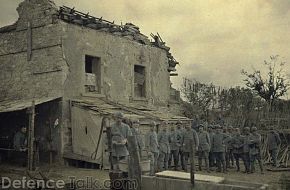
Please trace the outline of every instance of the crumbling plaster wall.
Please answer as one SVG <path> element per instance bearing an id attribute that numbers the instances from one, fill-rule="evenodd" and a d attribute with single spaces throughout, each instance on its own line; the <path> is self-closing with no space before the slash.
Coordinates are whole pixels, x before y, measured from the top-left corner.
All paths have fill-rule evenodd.
<path id="1" fill-rule="evenodd" d="M 140 44 L 131 40 L 108 33 L 62 22 L 64 32 L 63 41 L 63 46 L 64 54 L 70 69 L 65 89 L 65 96 L 78 96 L 85 92 L 84 84 L 85 82 L 85 55 L 89 55 L 99 57 L 101 58 L 102 72 L 102 93 L 108 96 L 113 100 L 120 102 L 127 103 L 134 98 L 134 64 L 146 66 L 146 99 L 149 103 L 166 106 L 168 104 L 170 84 L 169 74 L 167 70 L 168 66 L 168 62 L 165 51 L 151 46 Z"/>
<path id="2" fill-rule="evenodd" d="M 21 3 L 17 9 L 19 18 L 15 25 L 15 29 L 4 33 L 0 33 L 0 101 L 28 100 L 46 97 L 62 97 L 64 93 L 63 87 L 66 80 L 69 68 L 63 54 L 62 47 L 62 26 L 58 24 L 58 21 L 55 17 L 57 10 L 56 6 L 49 0 L 26 0 Z M 63 135 L 66 131 L 67 119 L 64 119 L 64 113 L 60 111 L 55 117 L 60 118 L 60 129 L 56 140 L 58 145 L 57 149 L 61 155 L 63 148 Z M 31 25 L 31 58 L 29 59 L 28 53 L 30 48 L 28 48 L 30 39 L 28 21 Z M 62 104 L 60 106 L 65 107 Z"/>
<path id="3" fill-rule="evenodd" d="M 40 3 L 40 1 L 34 2 L 35 0 L 28 1 L 26 0 L 19 5 L 18 10 L 19 16 L 16 29 L 12 31 L 0 34 L 0 101 L 9 101 L 23 99 L 28 99 L 44 97 L 61 97 L 63 93 L 63 86 L 68 68 L 64 59 L 63 58 L 61 42 L 61 32 L 62 28 L 59 25 L 53 24 L 53 19 L 46 16 L 51 13 L 46 10 L 54 10 L 52 5 L 49 3 Z M 28 31 L 28 22 L 31 22 L 32 27 L 31 29 L 32 33 L 31 37 L 32 41 L 31 49 L 32 49 L 31 59 L 29 60 L 27 55 L 29 38 Z"/>

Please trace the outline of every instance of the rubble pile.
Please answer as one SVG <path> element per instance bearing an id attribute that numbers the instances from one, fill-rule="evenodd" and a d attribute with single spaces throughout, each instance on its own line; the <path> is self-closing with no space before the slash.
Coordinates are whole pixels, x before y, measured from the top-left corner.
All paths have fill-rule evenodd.
<path id="1" fill-rule="evenodd" d="M 149 45 L 150 41 L 147 36 L 143 35 L 140 31 L 138 27 L 131 23 L 127 23 L 124 25 L 118 25 L 113 22 L 108 21 L 103 19 L 102 17 L 100 18 L 94 17 L 88 14 L 87 12 L 87 14 L 74 10 L 74 8 L 70 8 L 65 6 L 61 6 L 59 12 L 59 18 L 64 21 L 70 23 L 85 26 L 93 29 L 111 33 L 117 35 L 139 42 L 139 43 Z"/>
<path id="2" fill-rule="evenodd" d="M 113 22 L 108 21 L 102 18 L 103 17 L 99 18 L 89 15 L 89 13 L 86 14 L 78 11 L 73 8 L 65 7 L 67 6 L 62 6 L 59 10 L 58 15 L 59 19 L 72 24 L 75 24 L 87 27 L 104 32 L 108 32 L 115 35 L 121 36 L 130 40 L 136 41 L 141 44 L 150 45 L 163 49 L 167 52 L 168 61 L 169 65 L 168 68 L 168 72 L 175 72 L 176 70 L 175 68 L 178 63 L 174 58 L 170 52 L 170 48 L 167 46 L 165 44 L 158 33 L 156 34 L 158 35 L 150 34 L 154 41 L 150 42 L 147 36 L 141 33 L 139 27 L 131 23 L 127 23 L 124 25 L 118 25 Z M 178 74 L 173 73 L 172 76 L 176 76 Z"/>

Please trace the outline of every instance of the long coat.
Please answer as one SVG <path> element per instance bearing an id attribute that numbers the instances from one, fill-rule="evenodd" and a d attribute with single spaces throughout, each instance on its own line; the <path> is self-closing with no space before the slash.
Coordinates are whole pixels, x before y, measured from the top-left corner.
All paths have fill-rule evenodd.
<path id="1" fill-rule="evenodd" d="M 160 152 L 166 153 L 170 153 L 169 133 L 164 131 L 160 131 L 157 136 L 158 140 L 158 141 Z"/>
<path id="2" fill-rule="evenodd" d="M 159 146 L 157 138 L 157 133 L 154 131 L 150 131 L 146 134 L 145 139 L 145 145 L 148 152 L 159 153 Z"/>
<path id="3" fill-rule="evenodd" d="M 199 145 L 198 150 L 201 151 L 210 151 L 210 139 L 209 134 L 205 131 L 201 132 L 198 133 L 199 141 Z"/>
<path id="4" fill-rule="evenodd" d="M 112 149 L 112 156 L 118 157 L 123 156 L 128 156 L 129 154 L 128 150 L 127 149 L 126 144 L 117 144 L 113 142 L 115 142 L 120 143 L 128 138 L 128 136 L 132 135 L 131 131 L 128 125 L 121 123 L 120 127 L 117 123 L 114 123 L 111 127 L 112 140 L 113 144 Z"/>
<path id="5" fill-rule="evenodd" d="M 252 133 L 250 136 L 250 155 L 253 155 L 260 154 L 261 139 L 261 135 L 257 133 Z"/>
<path id="6" fill-rule="evenodd" d="M 268 137 L 268 149 L 271 150 L 277 149 L 281 143 L 281 141 L 280 137 L 278 133 L 274 131 L 270 131 L 272 132 L 269 132 Z"/>
<path id="7" fill-rule="evenodd" d="M 185 130 L 183 131 L 182 142 L 182 151 L 185 152 L 191 152 L 192 150 L 192 146 L 198 147 L 199 145 L 199 141 L 198 136 L 195 130 L 193 129 L 189 129 L 191 130 Z"/>
<path id="8" fill-rule="evenodd" d="M 171 131 L 169 136 L 170 144 L 170 149 L 173 150 L 179 150 L 180 146 L 179 134 L 178 133 L 180 132 L 176 131 Z"/>
<path id="9" fill-rule="evenodd" d="M 226 134 L 222 133 L 216 133 L 213 137 L 213 139 L 211 143 L 212 145 L 212 151 L 215 152 L 225 152 L 225 148 L 226 148 L 225 144 L 225 140 L 226 140 L 228 136 Z"/>

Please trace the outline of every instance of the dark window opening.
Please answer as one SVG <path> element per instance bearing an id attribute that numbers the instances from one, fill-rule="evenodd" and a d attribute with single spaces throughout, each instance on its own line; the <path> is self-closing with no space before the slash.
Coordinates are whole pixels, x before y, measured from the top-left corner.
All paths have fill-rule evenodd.
<path id="1" fill-rule="evenodd" d="M 101 93 L 101 68 L 100 59 L 101 58 L 88 55 L 86 55 L 85 58 L 85 65 L 86 81 L 85 85 L 86 89 L 86 92 L 94 92 Z"/>
<path id="2" fill-rule="evenodd" d="M 135 65 L 134 68 L 134 93 L 135 97 L 146 97 L 146 93 L 145 84 L 146 80 L 145 79 L 145 67 L 143 66 Z"/>

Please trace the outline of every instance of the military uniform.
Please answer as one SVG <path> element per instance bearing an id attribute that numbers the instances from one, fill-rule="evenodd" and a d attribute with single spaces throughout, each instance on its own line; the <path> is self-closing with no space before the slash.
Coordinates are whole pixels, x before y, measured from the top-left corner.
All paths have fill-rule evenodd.
<path id="1" fill-rule="evenodd" d="M 26 134 L 20 131 L 19 131 L 15 134 L 14 139 L 14 149 L 18 151 L 21 151 L 19 150 L 23 149 L 27 148 L 27 138 Z"/>
<path id="2" fill-rule="evenodd" d="M 150 175 L 154 175 L 157 168 L 158 159 L 159 155 L 159 146 L 157 138 L 157 133 L 154 131 L 149 131 L 146 135 L 145 145 L 147 150 L 150 161 Z"/>
<path id="3" fill-rule="evenodd" d="M 261 135 L 256 132 L 253 132 L 250 136 L 250 153 L 249 151 L 250 157 L 250 169 L 252 173 L 255 171 L 255 160 L 259 160 L 258 161 L 260 168 L 262 174 L 263 172 L 263 163 L 262 163 L 260 147 L 261 143 Z"/>
<path id="4" fill-rule="evenodd" d="M 177 140 L 179 144 L 178 157 L 178 166 L 179 164 L 179 160 L 180 162 L 181 167 L 184 165 L 183 162 L 184 161 L 183 156 L 182 145 L 182 141 L 183 137 L 184 129 L 180 128 L 181 129 L 177 129 L 176 132 L 177 136 Z"/>
<path id="5" fill-rule="evenodd" d="M 210 143 L 210 139 L 209 134 L 205 131 L 203 131 L 198 133 L 199 140 L 198 153 L 199 169 L 201 171 L 202 165 L 202 161 L 203 157 L 205 161 L 205 165 L 208 172 L 209 170 L 209 159 Z"/>
<path id="6" fill-rule="evenodd" d="M 131 130 L 127 124 L 121 123 L 119 124 L 115 123 L 111 126 L 112 144 L 112 159 L 113 165 L 119 164 L 118 163 L 118 161 L 124 159 L 126 159 L 129 154 L 128 149 L 127 151 L 126 143 L 122 143 L 127 140 L 128 136 L 132 135 Z"/>
<path id="7" fill-rule="evenodd" d="M 163 167 L 166 171 L 168 168 L 168 162 L 170 151 L 169 134 L 167 131 L 163 131 L 163 130 L 159 132 L 157 136 L 158 140 L 159 148 L 160 153 L 159 151 L 158 166 L 158 167 L 160 171 L 163 171 Z"/>
<path id="8" fill-rule="evenodd" d="M 273 163 L 273 164 L 276 168 L 278 166 L 277 159 L 278 153 L 278 149 L 281 143 L 281 140 L 279 134 L 273 130 L 269 132 L 268 137 L 268 148 L 269 152 L 271 155 Z"/>
<path id="9" fill-rule="evenodd" d="M 170 145 L 170 150 L 169 163 L 169 167 L 171 166 L 172 158 L 173 156 L 175 170 L 177 170 L 178 162 L 179 158 L 178 160 L 180 146 L 180 142 L 178 138 L 178 131 L 174 130 L 175 131 L 171 131 L 169 135 Z"/>
<path id="10" fill-rule="evenodd" d="M 233 152 L 232 141 L 231 143 L 232 139 L 232 134 L 230 133 L 226 133 L 227 137 L 225 141 L 225 156 L 226 164 L 226 168 L 230 168 L 230 161 L 234 162 L 233 161 L 233 154 L 232 150 Z"/>
<path id="11" fill-rule="evenodd" d="M 182 144 L 183 162 L 182 169 L 186 171 L 187 171 L 187 166 L 190 155 L 192 152 L 192 146 L 195 146 L 196 150 L 197 149 L 199 145 L 199 141 L 198 136 L 195 130 L 188 128 L 190 129 L 186 129 L 183 131 L 182 142 L 181 140 Z"/>
<path id="12" fill-rule="evenodd" d="M 23 131 L 18 131 L 15 135 L 13 140 L 15 152 L 13 152 L 13 158 L 21 167 L 25 167 L 26 166 L 27 158 L 27 138 L 26 133 L 21 132 Z"/>
<path id="13" fill-rule="evenodd" d="M 141 155 L 143 148 L 144 150 L 144 143 L 143 141 L 141 131 L 140 133 L 139 129 L 135 128 L 131 128 L 132 134 L 134 137 L 135 135 L 136 141 L 137 149 L 139 153 L 140 158 L 142 157 L 142 153 Z"/>
<path id="14" fill-rule="evenodd" d="M 237 171 L 240 171 L 240 168 L 239 159 L 242 159 L 243 161 L 243 149 L 244 137 L 239 134 L 240 135 L 234 135 L 231 143 L 233 147 L 233 155 L 236 163 Z"/>
<path id="15" fill-rule="evenodd" d="M 225 141 L 227 137 L 224 133 L 221 132 L 217 132 L 213 137 L 213 141 L 211 142 L 212 146 L 212 150 L 214 154 L 217 161 L 218 170 L 217 171 L 219 172 L 224 171 L 222 172 L 226 172 L 225 157 Z"/>
<path id="16" fill-rule="evenodd" d="M 210 146 L 209 159 L 209 165 L 210 167 L 214 167 L 215 165 L 215 161 L 214 154 L 212 150 L 212 146 Z M 213 140 L 213 137 L 215 133 L 213 130 L 215 129 L 213 127 L 209 133 L 210 142 L 214 141 Z"/>
<path id="17" fill-rule="evenodd" d="M 250 143 L 250 134 L 246 134 L 244 137 L 243 152 L 243 159 L 245 167 L 245 171 L 246 173 L 250 173 L 250 145 L 249 147 Z"/>

